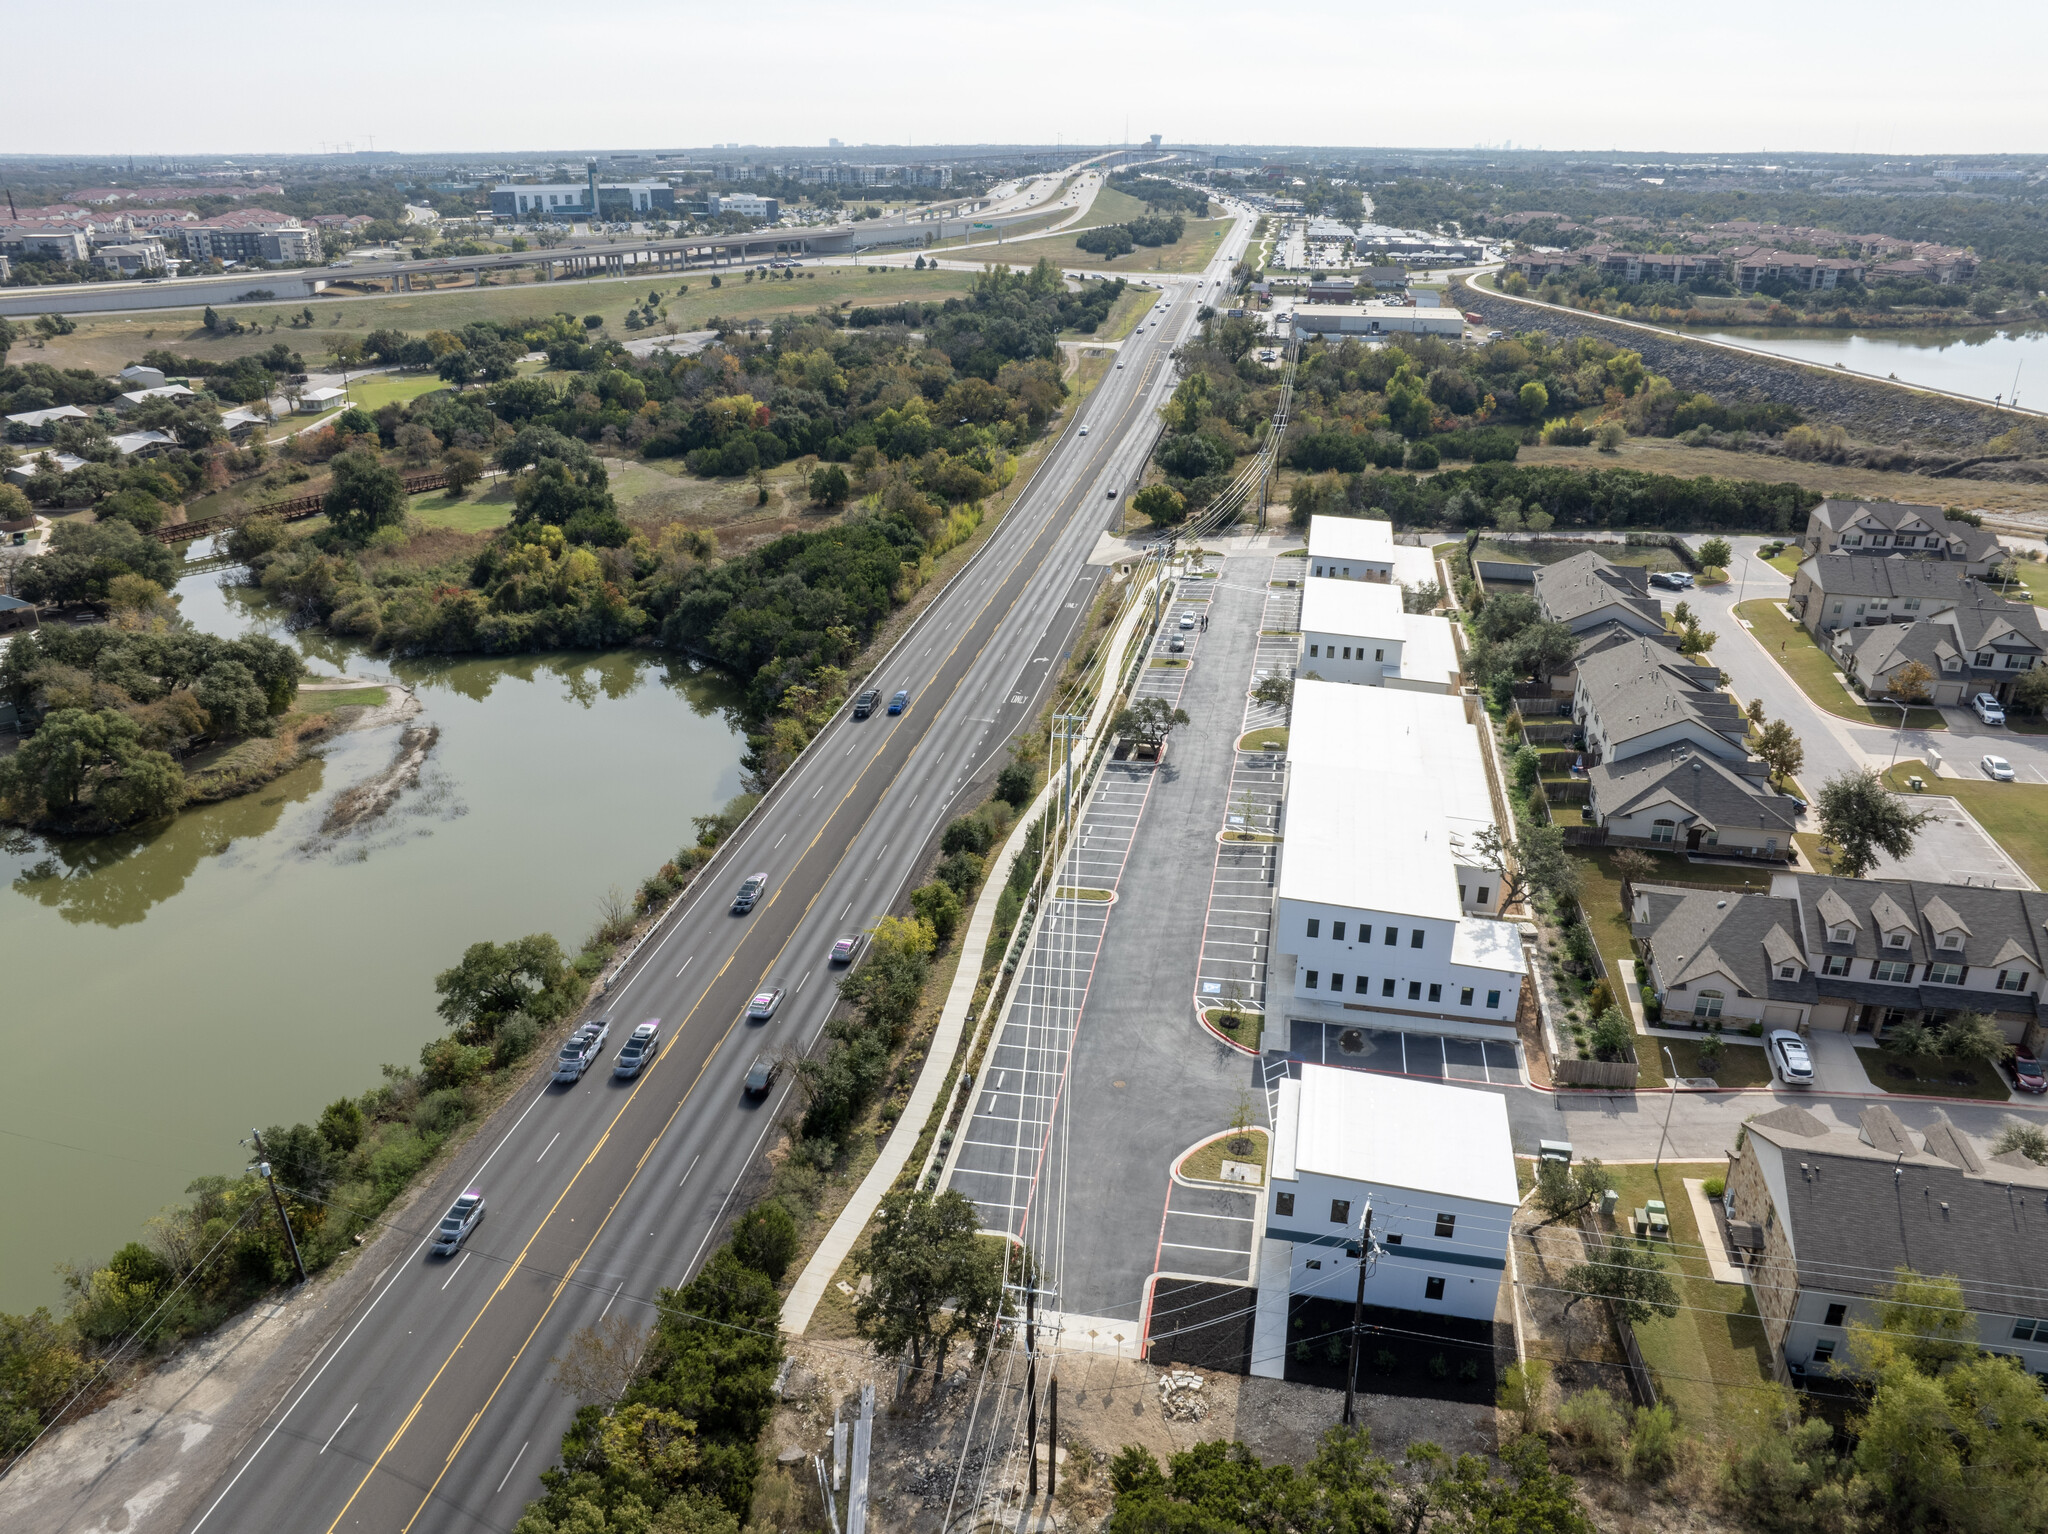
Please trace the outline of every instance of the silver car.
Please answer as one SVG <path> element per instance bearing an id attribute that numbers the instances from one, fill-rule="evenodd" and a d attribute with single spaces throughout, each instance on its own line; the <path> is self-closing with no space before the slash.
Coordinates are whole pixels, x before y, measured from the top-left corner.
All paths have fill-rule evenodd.
<path id="1" fill-rule="evenodd" d="M 1767 1034 L 1766 1045 L 1767 1053 L 1781 1080 L 1786 1086 L 1805 1088 L 1814 1085 L 1815 1075 L 1811 1057 L 1803 1039 L 1796 1031 L 1777 1030 Z"/>
<path id="2" fill-rule="evenodd" d="M 453 1255 L 484 1216 L 485 1201 L 480 1189 L 470 1188 L 459 1197 L 440 1223 L 432 1249 L 433 1254 L 443 1256 Z"/>

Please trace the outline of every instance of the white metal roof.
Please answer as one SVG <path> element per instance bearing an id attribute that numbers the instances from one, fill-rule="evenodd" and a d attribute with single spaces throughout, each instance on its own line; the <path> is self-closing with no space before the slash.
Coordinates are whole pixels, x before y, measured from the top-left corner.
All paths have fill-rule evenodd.
<path id="1" fill-rule="evenodd" d="M 1403 679 L 1445 683 L 1460 669 L 1450 620 L 1432 615 L 1403 614 L 1404 637 L 1401 673 Z"/>
<path id="2" fill-rule="evenodd" d="M 1390 778 L 1326 760 L 1290 763 L 1285 826 L 1287 836 L 1276 890 L 1280 899 L 1457 921 L 1461 914 L 1446 818 L 1434 786 L 1421 777 Z M 1384 688 L 1328 684 L 1364 694 L 1406 696 Z"/>
<path id="3" fill-rule="evenodd" d="M 1305 581 L 1299 626 L 1303 632 L 1390 639 L 1404 638 L 1402 589 L 1395 583 L 1309 576 Z"/>
<path id="4" fill-rule="evenodd" d="M 1392 563 L 1393 531 L 1391 522 L 1380 519 L 1315 515 L 1311 519 L 1308 543 L 1311 559 L 1354 559 L 1385 564 Z"/>
<path id="5" fill-rule="evenodd" d="M 1282 1092 L 1293 1097 L 1293 1144 L 1276 1155 L 1276 1176 L 1309 1172 L 1397 1189 L 1450 1196 L 1511 1207 L 1520 1201 L 1504 1097 L 1470 1088 L 1306 1064 L 1298 1082 L 1284 1082 Z"/>

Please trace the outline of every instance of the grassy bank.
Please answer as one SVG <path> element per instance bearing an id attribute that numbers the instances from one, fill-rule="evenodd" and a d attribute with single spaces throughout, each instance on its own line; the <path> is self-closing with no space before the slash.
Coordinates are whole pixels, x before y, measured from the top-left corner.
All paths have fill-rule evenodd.
<path id="1" fill-rule="evenodd" d="M 1897 727 L 1901 719 L 1897 706 L 1868 704 L 1855 696 L 1837 677 L 1839 667 L 1802 626 L 1791 619 L 1776 601 L 1759 599 L 1739 603 L 1734 610 L 1738 617 L 1747 621 L 1756 640 L 1819 708 L 1838 717 L 1861 723 Z M 1946 724 L 1938 708 L 1912 708 L 1907 722 L 1910 729 L 1945 730 Z"/>

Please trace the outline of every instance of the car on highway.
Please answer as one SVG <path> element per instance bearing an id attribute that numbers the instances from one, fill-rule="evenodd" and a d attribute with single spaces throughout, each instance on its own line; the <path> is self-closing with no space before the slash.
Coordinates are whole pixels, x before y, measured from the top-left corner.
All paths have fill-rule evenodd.
<path id="1" fill-rule="evenodd" d="M 851 716 L 857 720 L 863 720 L 871 716 L 881 697 L 879 689 L 870 688 L 862 691 L 856 698 Z"/>
<path id="2" fill-rule="evenodd" d="M 628 1079 L 636 1077 L 646 1065 L 659 1055 L 662 1043 L 660 1019 L 652 1019 L 637 1025 L 615 1058 L 614 1073 L 616 1077 Z"/>
<path id="3" fill-rule="evenodd" d="M 486 1201 L 479 1188 L 469 1188 L 457 1199 L 440 1223 L 431 1250 L 435 1256 L 452 1256 L 484 1217 Z"/>
<path id="4" fill-rule="evenodd" d="M 608 1020 L 598 1019 L 580 1026 L 561 1047 L 554 1075 L 554 1081 L 572 1083 L 579 1080 L 600 1051 L 609 1031 Z"/>
<path id="5" fill-rule="evenodd" d="M 747 914 L 752 910 L 765 889 L 768 877 L 763 871 L 748 876 L 737 891 L 731 905 L 732 914 Z"/>
<path id="6" fill-rule="evenodd" d="M 772 1018 L 779 1007 L 784 995 L 783 988 L 772 987 L 756 992 L 750 1000 L 745 1016 L 749 1022 L 764 1022 Z"/>
<path id="7" fill-rule="evenodd" d="M 2033 1094 L 2048 1093 L 2048 1072 L 2044 1072 L 2042 1062 L 2027 1049 L 2022 1047 L 2016 1049 L 2008 1062 L 2017 1089 Z"/>
<path id="8" fill-rule="evenodd" d="M 909 693 L 907 689 L 899 689 L 892 695 L 886 711 L 890 715 L 899 715 L 906 710 L 909 700 Z"/>
<path id="9" fill-rule="evenodd" d="M 1125 362 L 1120 359 L 1116 365 L 1118 369 L 1124 368 Z"/>
<path id="10" fill-rule="evenodd" d="M 1790 1087 L 1809 1087 L 1814 1084 L 1815 1076 L 1811 1058 L 1804 1041 L 1798 1033 L 1790 1030 L 1775 1030 L 1767 1035 L 1766 1048 L 1771 1063 L 1782 1082 Z"/>
<path id="11" fill-rule="evenodd" d="M 764 1096 L 780 1072 L 780 1062 L 766 1053 L 756 1056 L 749 1068 L 744 1081 L 744 1092 L 751 1097 Z"/>
<path id="12" fill-rule="evenodd" d="M 1106 498 L 1111 499 L 1115 499 L 1120 493 L 1118 486 L 1112 484 L 1106 488 Z"/>
<path id="13" fill-rule="evenodd" d="M 833 966 L 846 966 L 852 964 L 858 956 L 864 944 L 864 936 L 859 933 L 848 933 L 840 936 L 835 940 L 830 950 L 829 961 Z"/>
<path id="14" fill-rule="evenodd" d="M 1971 706 L 1983 723 L 1990 724 L 2003 724 L 2007 721 L 2004 709 L 1995 696 L 1988 693 L 1980 693 L 1972 699 Z"/>
<path id="15" fill-rule="evenodd" d="M 1089 435 L 1089 425 L 1084 423 L 1079 428 L 1079 435 L 1084 436 Z"/>
<path id="16" fill-rule="evenodd" d="M 2006 758 L 1993 754 L 1986 754 L 1981 759 L 1981 767 L 1989 777 L 1997 781 L 2008 782 L 2017 780 L 2015 770 Z"/>

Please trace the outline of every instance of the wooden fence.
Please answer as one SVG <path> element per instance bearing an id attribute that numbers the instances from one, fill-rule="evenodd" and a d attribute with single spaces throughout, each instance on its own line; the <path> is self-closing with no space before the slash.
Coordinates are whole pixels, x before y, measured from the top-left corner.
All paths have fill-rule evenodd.
<path id="1" fill-rule="evenodd" d="M 1632 1048 L 1624 1060 L 1614 1062 L 1593 1060 L 1559 1059 L 1552 1063 L 1553 1082 L 1560 1086 L 1582 1086 L 1634 1091 L 1637 1083 L 1639 1066 Z"/>
<path id="2" fill-rule="evenodd" d="M 155 533 L 159 541 L 166 544 L 177 544 L 224 531 L 247 517 L 259 515 L 275 516 L 286 521 L 300 520 L 320 514 L 323 509 L 324 494 L 309 494 L 248 509 L 244 511 L 162 526 Z M 401 482 L 405 493 L 410 495 L 443 488 L 448 480 L 444 472 L 435 471 L 404 476 Z"/>

